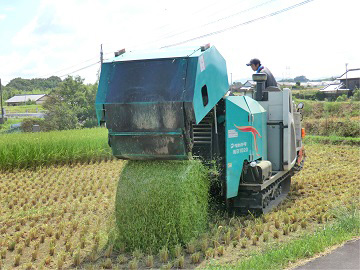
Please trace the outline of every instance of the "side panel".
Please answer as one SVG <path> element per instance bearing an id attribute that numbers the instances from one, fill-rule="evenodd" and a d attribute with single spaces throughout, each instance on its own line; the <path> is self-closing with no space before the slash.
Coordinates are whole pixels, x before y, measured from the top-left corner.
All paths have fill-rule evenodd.
<path id="1" fill-rule="evenodd" d="M 250 126 L 249 118 L 250 112 L 244 98 L 240 96 L 232 96 L 225 99 L 226 113 L 226 131 L 225 135 L 226 155 L 226 197 L 231 198 L 237 196 L 243 164 L 244 160 L 249 160 L 252 152 L 253 136 L 250 132 L 242 132 L 238 128 Z"/>
<path id="2" fill-rule="evenodd" d="M 263 107 L 259 103 L 253 99 L 249 97 L 245 96 L 245 100 L 250 110 L 252 116 L 250 120 L 252 121 L 253 131 L 254 143 L 253 147 L 254 151 L 254 160 L 261 158 L 263 160 L 267 160 L 267 113 Z"/>
<path id="3" fill-rule="evenodd" d="M 227 74 L 226 63 L 224 59 L 214 46 L 210 48 L 197 58 L 198 62 L 197 65 L 196 78 L 194 90 L 194 94 L 193 103 L 196 121 L 197 125 L 206 115 L 218 102 L 226 93 L 228 91 L 229 87 L 228 79 Z"/>

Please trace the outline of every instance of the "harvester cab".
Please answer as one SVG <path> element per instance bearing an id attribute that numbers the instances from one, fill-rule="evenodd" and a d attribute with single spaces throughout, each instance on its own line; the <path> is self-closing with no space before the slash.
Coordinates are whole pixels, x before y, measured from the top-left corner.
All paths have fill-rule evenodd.
<path id="1" fill-rule="evenodd" d="M 229 85 L 225 60 L 215 47 L 204 46 L 197 48 L 167 49 L 148 52 L 128 52 L 116 53 L 115 57 L 102 64 L 101 73 L 96 101 L 96 111 L 99 124 L 105 124 L 109 132 L 108 140 L 114 155 L 120 159 L 141 160 L 183 160 L 198 156 L 206 162 L 216 159 L 221 164 L 223 179 L 222 192 L 229 206 L 244 212 L 250 211 L 266 212 L 279 203 L 289 190 L 291 175 L 302 166 L 304 153 L 301 132 L 300 115 L 291 99 L 291 93 L 289 89 L 280 90 L 279 88 L 264 89 L 265 74 L 254 74 L 254 80 L 258 82 L 256 91 L 250 91 L 238 96 L 228 96 Z"/>

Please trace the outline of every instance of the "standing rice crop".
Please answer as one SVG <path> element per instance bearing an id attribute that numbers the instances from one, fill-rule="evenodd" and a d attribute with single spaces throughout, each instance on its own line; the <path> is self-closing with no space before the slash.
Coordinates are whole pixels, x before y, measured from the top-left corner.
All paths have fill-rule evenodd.
<path id="1" fill-rule="evenodd" d="M 107 144 L 107 130 L 103 128 L 94 128 L 90 129 L 58 131 L 31 133 L 6 134 L 0 135 L 0 169 L 7 170 L 17 168 L 25 168 L 60 163 L 71 163 L 75 161 L 87 161 L 111 156 L 111 151 Z"/>

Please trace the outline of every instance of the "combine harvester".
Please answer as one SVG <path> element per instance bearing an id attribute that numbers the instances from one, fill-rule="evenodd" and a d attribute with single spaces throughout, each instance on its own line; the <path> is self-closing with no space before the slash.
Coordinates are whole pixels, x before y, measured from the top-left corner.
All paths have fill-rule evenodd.
<path id="1" fill-rule="evenodd" d="M 295 106 L 289 89 L 280 90 L 276 87 L 265 88 L 266 73 L 253 74 L 253 80 L 257 82 L 256 91 L 249 91 L 237 96 L 230 96 L 226 62 L 216 48 L 208 46 L 194 48 L 157 50 L 149 52 L 126 52 L 122 50 L 115 53 L 115 57 L 102 64 L 99 86 L 96 101 L 96 112 L 100 126 L 105 124 L 109 131 L 108 142 L 115 156 L 120 159 L 137 160 L 184 160 L 200 157 L 205 163 L 216 160 L 220 166 L 222 183 L 220 192 L 228 208 L 244 213 L 249 212 L 266 213 L 281 202 L 289 192 L 292 175 L 303 167 L 304 151 L 301 138 L 305 135 L 301 127 L 301 111 L 303 104 Z"/>

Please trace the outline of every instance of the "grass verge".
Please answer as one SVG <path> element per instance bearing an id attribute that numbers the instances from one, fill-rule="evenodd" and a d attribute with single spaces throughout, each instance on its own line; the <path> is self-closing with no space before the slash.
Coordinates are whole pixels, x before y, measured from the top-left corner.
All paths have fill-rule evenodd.
<path id="1" fill-rule="evenodd" d="M 360 144 L 360 137 L 350 137 L 330 136 L 322 136 L 310 135 L 306 135 L 305 140 L 305 144 L 312 143 L 335 144 L 333 145 L 350 145 L 359 146 Z"/>
<path id="2" fill-rule="evenodd" d="M 313 257 L 315 254 L 323 252 L 327 248 L 344 242 L 360 235 L 360 218 L 359 209 L 353 205 L 349 208 L 338 209 L 335 213 L 337 218 L 334 223 L 326 225 L 321 229 L 312 234 L 306 234 L 294 241 L 273 247 L 269 247 L 264 253 L 256 255 L 248 259 L 244 260 L 232 265 L 210 265 L 209 269 L 238 269 L 236 270 L 247 269 L 259 270 L 262 269 L 282 269 L 288 266 L 292 262 L 302 259 Z"/>

